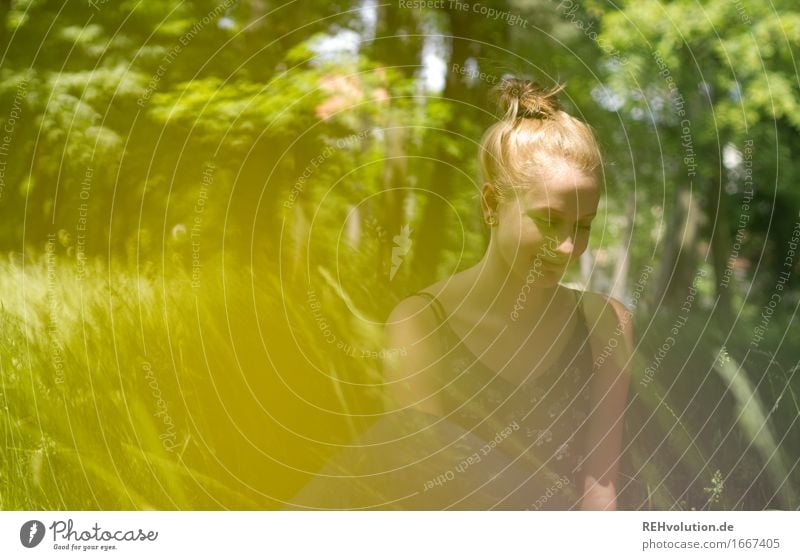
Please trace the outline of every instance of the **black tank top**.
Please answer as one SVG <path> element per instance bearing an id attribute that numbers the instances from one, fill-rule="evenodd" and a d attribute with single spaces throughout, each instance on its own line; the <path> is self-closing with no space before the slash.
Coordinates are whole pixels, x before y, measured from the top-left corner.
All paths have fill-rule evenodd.
<path id="1" fill-rule="evenodd" d="M 516 466 L 525 465 L 531 474 L 529 480 L 500 503 L 492 505 L 492 509 L 577 509 L 583 490 L 583 461 L 586 455 L 584 444 L 589 409 L 592 360 L 588 329 L 582 306 L 582 292 L 574 291 L 577 295 L 578 323 L 560 356 L 546 369 L 517 385 L 490 369 L 474 355 L 448 324 L 444 308 L 432 294 L 420 291 L 416 294 L 429 300 L 439 323 L 442 357 L 436 370 L 443 375 L 443 388 L 438 395 L 448 414 L 447 418 L 488 443 L 487 453 L 497 450 L 506 455 Z M 539 357 L 532 357 L 533 368 Z"/>

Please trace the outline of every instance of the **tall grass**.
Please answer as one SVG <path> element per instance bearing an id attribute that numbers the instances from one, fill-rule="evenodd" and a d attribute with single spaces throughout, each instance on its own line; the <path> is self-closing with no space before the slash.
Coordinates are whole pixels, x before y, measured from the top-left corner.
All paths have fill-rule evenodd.
<path id="1" fill-rule="evenodd" d="M 53 252 L 0 261 L 0 426 L 5 447 L 0 459 L 0 509 L 281 509 L 339 449 L 374 423 L 381 411 L 380 362 L 361 353 L 380 349 L 381 306 L 365 283 L 341 277 L 317 263 L 313 286 L 267 266 L 223 262 L 221 255 L 205 255 L 201 286 L 192 287 L 191 272 L 171 261 L 133 265 L 93 260 L 80 269 L 73 258 Z M 679 343 L 651 382 L 642 386 L 641 373 L 661 343 L 671 320 L 668 313 L 643 331 L 633 378 L 622 469 L 621 507 L 667 509 L 727 509 L 798 508 L 800 441 L 797 367 L 782 367 L 773 356 L 722 349 L 725 339 L 701 317 L 685 326 Z"/>
<path id="2" fill-rule="evenodd" d="M 658 372 L 648 380 L 642 373 L 653 361 L 674 317 L 666 311 L 651 323 L 649 317 L 640 322 L 650 325 L 643 334 L 633 374 L 630 408 L 626 418 L 628 451 L 623 460 L 624 501 L 630 508 L 679 509 L 695 510 L 710 509 L 797 509 L 800 505 L 798 490 L 800 486 L 800 408 L 796 397 L 800 384 L 795 368 L 787 372 L 779 363 L 774 352 L 748 350 L 747 337 L 728 336 L 727 347 L 723 329 L 714 327 L 715 317 L 700 312 L 684 327 L 674 347 L 660 365 Z M 739 330 L 747 334 L 752 331 L 744 325 Z"/>
<path id="3" fill-rule="evenodd" d="M 223 280 L 220 257 L 206 256 L 201 287 L 193 289 L 189 272 L 168 262 L 158 274 L 155 266 L 130 267 L 96 260 L 79 269 L 74 259 L 50 251 L 38 256 L 0 262 L 0 402 L 4 452 L 0 459 L 0 509 L 196 509 L 200 508 L 275 509 L 311 476 L 357 426 L 352 423 L 352 390 L 341 386 L 340 376 L 359 383 L 358 372 L 343 372 L 315 342 L 316 326 L 301 298 L 283 297 L 276 278 L 255 278 L 249 270 L 230 263 Z"/>

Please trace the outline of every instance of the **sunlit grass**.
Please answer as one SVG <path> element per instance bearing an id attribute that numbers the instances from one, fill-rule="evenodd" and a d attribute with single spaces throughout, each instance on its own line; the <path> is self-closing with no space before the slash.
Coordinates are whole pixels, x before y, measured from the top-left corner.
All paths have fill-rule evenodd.
<path id="1" fill-rule="evenodd" d="M 311 309 L 307 283 L 281 281 L 273 270 L 229 265 L 223 275 L 209 265 L 200 288 L 192 288 L 189 272 L 167 263 L 167 272 L 92 261 L 82 270 L 67 255 L 43 255 L 0 262 L 0 420 L 5 450 L 0 459 L 0 509 L 280 509 L 345 444 L 371 425 L 380 411 L 380 362 L 348 355 L 325 338 Z M 691 332 L 687 324 L 686 337 L 706 337 L 690 356 L 677 350 L 646 388 L 636 376 L 661 338 L 655 330 L 644 337 L 632 383 L 632 406 L 626 420 L 629 446 L 622 463 L 623 507 L 665 509 L 798 508 L 798 440 L 797 375 L 755 362 L 722 361 L 710 345 L 713 337 Z M 320 265 L 313 288 L 331 328 L 343 342 L 357 349 L 379 349 L 381 315 L 355 283 L 348 284 Z"/>
<path id="2" fill-rule="evenodd" d="M 289 436 L 282 429 L 290 419 L 300 420 L 289 429 L 326 439 L 342 439 L 355 428 L 345 408 L 348 393 L 339 386 L 336 375 L 316 382 L 309 373 L 310 363 L 326 366 L 310 335 L 308 313 L 290 298 L 289 304 L 308 364 L 296 359 L 302 354 L 293 350 L 280 317 L 279 295 L 274 283 L 262 283 L 253 291 L 248 273 L 227 274 L 225 289 L 209 280 L 199 289 L 191 289 L 189 273 L 174 268 L 167 274 L 145 274 L 95 261 L 82 272 L 72 258 L 45 254 L 22 262 L 5 261 L 0 266 L 0 285 L 2 428 L 5 440 L 0 482 L 0 509 L 273 508 L 314 472 L 334 449 L 321 450 Z M 319 416 L 297 417 L 300 406 L 276 394 L 284 383 L 274 373 L 278 366 L 298 394 L 321 397 L 318 404 L 344 411 L 339 422 L 320 422 Z"/>

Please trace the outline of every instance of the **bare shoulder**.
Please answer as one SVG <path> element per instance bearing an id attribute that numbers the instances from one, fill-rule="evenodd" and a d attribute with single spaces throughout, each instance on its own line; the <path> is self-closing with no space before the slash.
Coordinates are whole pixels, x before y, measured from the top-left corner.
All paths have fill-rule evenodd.
<path id="1" fill-rule="evenodd" d="M 423 296 L 413 295 L 400 301 L 389 314 L 384 328 L 385 334 L 385 345 L 389 351 L 384 363 L 386 409 L 391 410 L 412 408 L 437 416 L 443 415 L 443 409 L 436 395 L 440 383 L 435 366 L 438 353 L 436 346 L 437 321 L 429 300 Z"/>
<path id="2" fill-rule="evenodd" d="M 583 308 L 587 316 L 587 320 L 592 320 L 604 322 L 612 320 L 615 321 L 620 321 L 632 314 L 623 303 L 613 297 L 599 293 L 586 291 L 582 292 Z"/>
<path id="3" fill-rule="evenodd" d="M 622 302 L 608 295 L 588 291 L 582 293 L 582 305 L 587 324 L 593 338 L 606 340 L 611 336 L 624 340 L 629 348 L 632 344 L 632 313 Z"/>
<path id="4" fill-rule="evenodd" d="M 464 296 L 472 282 L 473 269 L 467 269 L 430 285 L 421 290 L 416 294 L 407 297 L 399 302 L 390 313 L 385 322 L 384 329 L 389 345 L 399 346 L 403 344 L 420 345 L 429 349 L 435 344 L 435 333 L 439 331 L 441 320 L 439 316 L 444 310 L 453 308 L 456 302 L 462 301 Z M 436 297 L 437 303 L 432 302 L 429 298 L 418 294 L 421 291 Z M 435 305 L 439 305 L 438 314 Z"/>
<path id="5" fill-rule="evenodd" d="M 385 325 L 387 331 L 395 329 L 400 325 L 416 324 L 423 328 L 436 326 L 435 312 L 433 313 L 431 301 L 426 297 L 418 294 L 422 292 L 434 295 L 440 301 L 449 299 L 450 289 L 446 289 L 447 283 L 440 281 L 420 290 L 415 294 L 409 296 L 397 303 L 386 320 Z"/>
<path id="6" fill-rule="evenodd" d="M 385 329 L 387 333 L 394 333 L 410 328 L 422 328 L 434 326 L 434 315 L 431 309 L 431 302 L 423 296 L 415 294 L 407 297 L 396 304 L 388 316 L 385 323 Z"/>
<path id="7" fill-rule="evenodd" d="M 411 354 L 415 355 L 417 359 L 411 360 L 420 366 L 424 356 L 432 356 L 435 352 L 435 340 L 439 325 L 439 320 L 434 309 L 434 303 L 428 298 L 418 293 L 409 296 L 397 303 L 388 316 L 384 324 L 385 346 L 389 348 L 407 350 L 403 353 L 411 358 Z M 430 287 L 422 291 L 429 293 L 434 293 Z"/>

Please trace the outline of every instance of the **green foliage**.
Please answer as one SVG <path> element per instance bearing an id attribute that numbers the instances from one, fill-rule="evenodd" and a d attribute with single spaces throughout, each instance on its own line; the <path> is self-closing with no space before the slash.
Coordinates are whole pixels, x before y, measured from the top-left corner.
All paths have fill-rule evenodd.
<path id="1" fill-rule="evenodd" d="M 361 2 L 233 2 L 195 1 L 76 3 L 18 0 L 1 7 L 0 120 L 9 138 L 0 169 L 0 243 L 9 257 L 0 267 L 2 400 L 7 447 L 0 469 L 0 508 L 279 508 L 346 441 L 369 425 L 381 407 L 381 324 L 398 299 L 479 260 L 489 238 L 480 216 L 477 140 L 495 115 L 485 96 L 494 79 L 511 70 L 544 83 L 567 82 L 563 105 L 593 126 L 603 147 L 605 190 L 585 268 L 570 279 L 587 288 L 608 292 L 619 275 L 619 298 L 629 297 L 643 267 L 654 266 L 636 312 L 639 360 L 632 369 L 637 383 L 665 340 L 697 270 L 706 271 L 690 321 L 652 384 L 634 386 L 627 436 L 625 506 L 698 509 L 796 507 L 797 441 L 797 261 L 758 348 L 752 343 L 784 263 L 798 217 L 800 112 L 795 57 L 800 41 L 800 15 L 794 2 L 708 1 L 583 2 L 570 12 L 547 0 L 520 0 L 495 4 L 526 19 L 527 27 L 451 10 L 402 10 L 380 4 L 373 23 L 360 15 Z M 142 366 L 149 363 L 180 434 L 180 449 L 165 450 L 163 418 Z M 438 90 L 425 81 L 438 57 L 445 70 Z M 471 79 L 455 71 L 455 64 L 484 72 L 484 79 Z M 32 258 L 51 239 L 57 258 Z M 719 281 L 727 266 L 733 270 L 729 287 Z M 751 181 L 753 201 L 743 205 Z"/>

